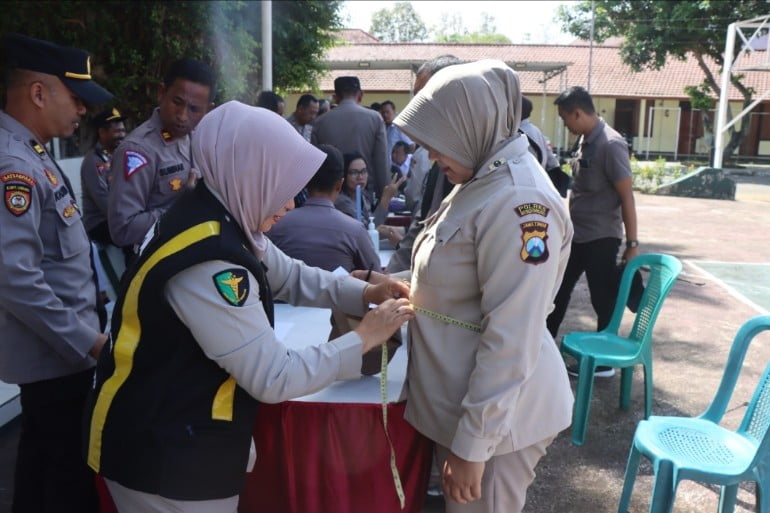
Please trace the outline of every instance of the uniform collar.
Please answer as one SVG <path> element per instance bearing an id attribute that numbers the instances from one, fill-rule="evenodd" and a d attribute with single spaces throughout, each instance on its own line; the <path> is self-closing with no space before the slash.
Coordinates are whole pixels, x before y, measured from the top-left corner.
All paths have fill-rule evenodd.
<path id="1" fill-rule="evenodd" d="M 163 127 L 163 123 L 160 117 L 159 111 L 159 107 L 156 107 L 150 119 L 152 126 L 154 132 L 157 133 L 161 140 L 166 144 L 172 144 L 176 139 L 172 136 L 170 132 Z"/>
<path id="2" fill-rule="evenodd" d="M 528 152 L 528 141 L 526 137 L 517 134 L 517 135 L 501 142 L 497 146 L 479 168 L 473 179 L 477 179 L 485 176 L 493 172 L 497 169 L 507 164 L 508 160 L 518 161 L 522 156 Z"/>
<path id="3" fill-rule="evenodd" d="M 586 137 L 584 135 L 583 144 L 591 144 L 598 138 L 599 134 L 603 132 L 606 125 L 605 121 L 601 117 L 592 129 Z"/>
<path id="4" fill-rule="evenodd" d="M 310 197 L 305 201 L 305 206 L 310 205 L 316 206 L 320 206 L 334 208 L 334 204 L 331 200 L 327 198 L 314 197 Z"/>

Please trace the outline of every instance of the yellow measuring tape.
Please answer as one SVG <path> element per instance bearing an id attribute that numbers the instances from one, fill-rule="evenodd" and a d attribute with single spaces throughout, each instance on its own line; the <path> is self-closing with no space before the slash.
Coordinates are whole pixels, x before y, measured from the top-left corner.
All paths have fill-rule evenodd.
<path id="1" fill-rule="evenodd" d="M 471 323 L 453 318 L 439 313 L 422 308 L 412 304 L 412 307 L 415 312 L 445 323 L 466 329 L 473 332 L 478 333 L 482 332 L 481 326 Z"/>
<path id="2" fill-rule="evenodd" d="M 390 467 L 394 483 L 399 500 L 402 511 L 405 506 L 405 497 L 399 473 L 396 464 L 395 452 L 391 438 L 387 426 L 387 410 L 388 404 L 387 389 L 388 348 L 386 343 L 381 346 L 382 348 L 380 384 L 382 412 L 383 418 L 383 424 L 385 435 L 389 445 L 390 453 Z"/>
<path id="3" fill-rule="evenodd" d="M 391 438 L 387 426 L 387 419 L 388 415 L 387 410 L 388 404 L 387 387 L 388 348 L 386 343 L 382 345 L 381 360 L 380 385 L 382 413 L 383 419 L 383 427 L 390 451 L 390 467 L 397 495 L 399 499 L 401 509 L 403 510 L 405 506 L 405 496 L 396 463 L 395 452 Z M 463 321 L 419 307 L 412 305 L 413 309 L 416 313 L 424 315 L 448 324 L 460 327 L 477 333 L 481 333 L 481 327 L 475 324 Z"/>

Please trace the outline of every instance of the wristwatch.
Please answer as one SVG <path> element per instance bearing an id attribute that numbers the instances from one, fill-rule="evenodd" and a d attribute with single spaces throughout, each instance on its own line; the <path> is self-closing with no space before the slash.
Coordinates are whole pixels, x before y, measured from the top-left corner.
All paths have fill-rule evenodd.
<path id="1" fill-rule="evenodd" d="M 627 240 L 626 243 L 626 248 L 635 248 L 639 246 L 639 241 L 637 240 Z"/>

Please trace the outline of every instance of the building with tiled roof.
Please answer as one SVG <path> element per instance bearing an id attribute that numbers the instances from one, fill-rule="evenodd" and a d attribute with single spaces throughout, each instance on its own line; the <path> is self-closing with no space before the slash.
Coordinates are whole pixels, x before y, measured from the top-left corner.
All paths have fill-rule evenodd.
<path id="1" fill-rule="evenodd" d="M 634 72 L 621 61 L 619 38 L 592 47 L 585 40 L 568 45 L 453 44 L 421 43 L 382 43 L 362 30 L 346 30 L 341 36 L 345 43 L 327 50 L 324 60 L 331 71 L 319 81 L 323 96 L 333 96 L 333 78 L 344 75 L 357 75 L 361 80 L 365 105 L 391 98 L 399 110 L 410 100 L 415 70 L 424 62 L 440 55 L 451 54 L 464 61 L 487 59 L 503 60 L 519 72 L 523 91 L 534 103 L 532 119 L 558 147 L 567 148 L 571 141 L 558 118 L 553 101 L 560 91 L 572 85 L 588 86 L 589 60 L 591 64 L 590 89 L 598 111 L 608 122 L 631 140 L 636 153 L 697 154 L 705 152 L 701 112 L 692 110 L 684 87 L 702 83 L 704 76 L 695 59 L 679 60 L 671 57 L 662 69 Z M 749 117 L 749 130 L 740 151 L 741 155 L 770 155 L 770 102 L 763 102 L 756 106 Z M 747 71 L 744 83 L 759 95 L 770 90 L 770 72 Z M 768 52 L 755 51 L 742 58 L 738 65 L 754 69 L 768 66 Z M 742 96 L 732 87 L 730 96 L 733 113 L 742 110 Z M 719 68 L 709 60 L 707 65 L 719 82 Z"/>

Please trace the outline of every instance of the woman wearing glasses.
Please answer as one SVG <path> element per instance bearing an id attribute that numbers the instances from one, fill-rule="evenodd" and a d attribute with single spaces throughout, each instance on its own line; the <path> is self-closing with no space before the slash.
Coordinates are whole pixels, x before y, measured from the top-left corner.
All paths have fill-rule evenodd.
<path id="1" fill-rule="evenodd" d="M 335 203 L 337 209 L 350 216 L 356 218 L 358 215 L 356 203 L 356 187 L 360 186 L 362 199 L 361 204 L 361 220 L 366 226 L 370 217 L 374 217 L 375 225 L 380 226 L 387 216 L 390 200 L 397 194 L 399 186 L 405 181 L 405 175 L 400 178 L 395 176 L 390 184 L 385 187 L 381 198 L 377 202 L 369 194 L 366 189 L 368 178 L 368 169 L 363 156 L 357 152 L 344 154 L 344 160 L 345 178 L 343 182 L 342 189 Z"/>

